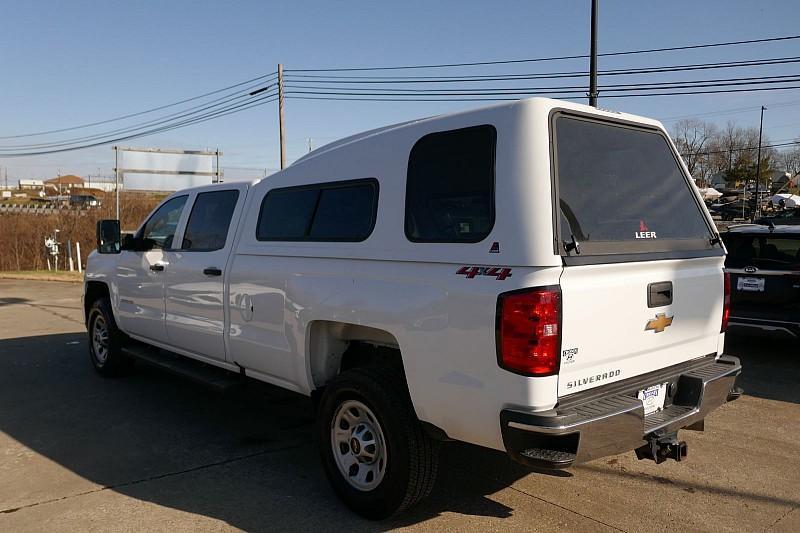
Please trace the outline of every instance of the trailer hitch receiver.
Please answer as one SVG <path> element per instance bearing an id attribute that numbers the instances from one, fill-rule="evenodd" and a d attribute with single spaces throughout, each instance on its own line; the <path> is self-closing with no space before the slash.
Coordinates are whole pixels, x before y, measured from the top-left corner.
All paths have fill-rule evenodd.
<path id="1" fill-rule="evenodd" d="M 671 434 L 662 436 L 649 436 L 647 439 L 647 444 L 635 450 L 637 459 L 641 460 L 646 459 L 652 460 L 659 464 L 669 459 L 680 461 L 687 457 L 688 451 L 688 447 L 685 441 L 679 441 L 677 438 L 677 432 Z"/>

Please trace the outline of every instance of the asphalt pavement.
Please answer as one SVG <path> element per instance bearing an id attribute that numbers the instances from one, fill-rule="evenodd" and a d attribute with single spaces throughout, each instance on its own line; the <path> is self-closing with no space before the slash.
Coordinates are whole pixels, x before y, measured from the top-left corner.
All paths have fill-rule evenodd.
<path id="1" fill-rule="evenodd" d="M 375 523 L 356 517 L 339 503 L 324 478 L 312 429 L 313 413 L 308 399 L 258 383 L 231 395 L 217 395 L 202 387 L 145 367 L 123 379 L 101 379 L 89 363 L 80 299 L 81 284 L 0 280 L 0 531 L 230 531 L 322 530 L 371 531 L 392 529 L 466 531 L 515 530 L 538 531 L 800 531 L 800 464 L 797 449 L 800 432 L 800 344 L 729 336 L 726 351 L 742 358 L 744 371 L 740 384 L 747 392 L 740 400 L 724 406 L 707 419 L 705 433 L 683 431 L 681 436 L 689 445 L 688 461 L 659 464 L 637 460 L 632 452 L 591 462 L 557 476 L 531 472 L 509 460 L 504 454 L 457 443 L 444 446 L 440 475 L 432 497 L 394 521 Z"/>

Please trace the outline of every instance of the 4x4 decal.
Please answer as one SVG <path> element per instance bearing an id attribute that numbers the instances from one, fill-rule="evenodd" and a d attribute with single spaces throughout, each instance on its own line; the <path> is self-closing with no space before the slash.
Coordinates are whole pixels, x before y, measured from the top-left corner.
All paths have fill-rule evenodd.
<path id="1" fill-rule="evenodd" d="M 512 276 L 512 269 L 508 267 L 491 267 L 469 266 L 463 266 L 455 273 L 459 275 L 465 275 L 469 279 L 475 278 L 477 276 L 489 276 L 494 277 L 498 280 L 504 280 L 507 278 Z"/>

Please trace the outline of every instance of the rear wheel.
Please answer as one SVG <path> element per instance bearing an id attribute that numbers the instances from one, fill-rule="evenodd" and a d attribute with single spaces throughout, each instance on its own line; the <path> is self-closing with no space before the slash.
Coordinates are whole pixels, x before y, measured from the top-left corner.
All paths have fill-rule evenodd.
<path id="1" fill-rule="evenodd" d="M 90 307 L 88 325 L 90 358 L 95 369 L 103 376 L 115 377 L 129 373 L 133 366 L 133 360 L 121 353 L 121 347 L 124 341 L 124 334 L 118 330 L 111 311 L 110 302 L 104 297 L 96 300 Z"/>
<path id="2" fill-rule="evenodd" d="M 429 494 L 433 487 L 437 470 L 439 443 L 428 436 L 415 416 L 401 371 L 378 367 L 364 367 L 350 370 L 337 377 L 326 389 L 321 400 L 318 421 L 318 435 L 323 464 L 328 478 L 337 494 L 350 509 L 367 518 L 383 519 L 404 511 Z"/>

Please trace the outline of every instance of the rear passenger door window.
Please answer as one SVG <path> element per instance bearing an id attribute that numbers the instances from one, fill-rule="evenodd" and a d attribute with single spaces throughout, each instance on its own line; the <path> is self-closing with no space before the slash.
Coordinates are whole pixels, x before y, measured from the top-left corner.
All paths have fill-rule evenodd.
<path id="1" fill-rule="evenodd" d="M 374 227 L 378 200 L 378 180 L 367 179 L 276 189 L 269 191 L 262 202 L 257 228 L 257 239 L 263 241 L 326 241 L 359 242 L 365 240 L 371 233 Z"/>
<path id="2" fill-rule="evenodd" d="M 431 242 L 474 243 L 485 239 L 493 228 L 495 216 L 494 195 L 495 179 L 496 131 L 490 124 L 460 129 L 434 133 L 422 137 L 412 148 L 409 158 L 406 189 L 405 233 L 412 242 Z"/>
<path id="3" fill-rule="evenodd" d="M 224 248 L 226 241 L 233 213 L 239 197 L 239 190 L 225 190 L 223 191 L 204 192 L 198 194 L 192 208 L 184 235 L 181 249 L 187 251 L 214 251 Z"/>

